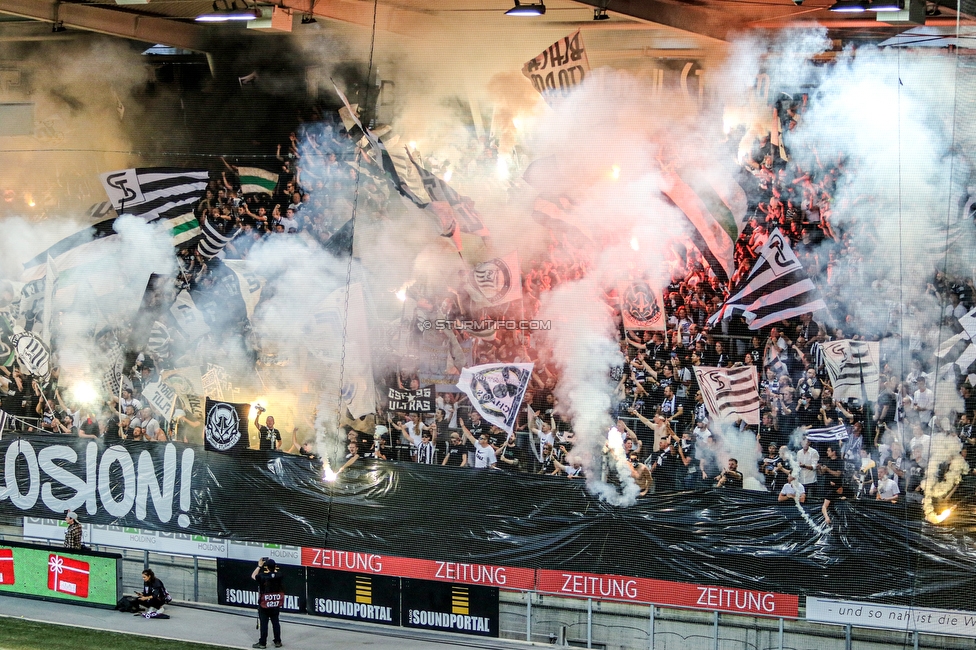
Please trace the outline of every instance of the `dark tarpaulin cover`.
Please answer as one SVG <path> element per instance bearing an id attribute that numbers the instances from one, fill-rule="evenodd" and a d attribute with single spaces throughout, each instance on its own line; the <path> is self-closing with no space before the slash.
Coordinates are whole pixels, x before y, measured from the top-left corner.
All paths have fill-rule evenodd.
<path id="1" fill-rule="evenodd" d="M 248 541 L 270 542 L 436 560 L 622 575 L 777 592 L 976 611 L 976 574 L 976 513 L 971 505 L 958 506 L 946 526 L 924 523 L 919 506 L 868 501 L 843 501 L 836 506 L 832 531 L 818 535 L 792 502 L 778 503 L 774 495 L 737 490 L 708 490 L 652 495 L 627 508 L 613 507 L 588 494 L 582 481 L 507 472 L 360 460 L 331 484 L 322 480 L 322 463 L 277 452 L 249 452 L 236 456 L 203 452 L 198 446 L 194 463 L 189 527 L 178 526 L 179 483 L 174 498 L 172 519 L 160 522 L 150 503 L 146 520 L 137 520 L 133 513 L 117 519 L 100 507 L 95 516 L 78 509 L 86 523 L 122 525 Z M 7 477 L 0 481 L 0 516 L 6 519 L 18 516 L 61 517 L 38 500 L 31 509 L 18 509 L 8 496 L 10 487 L 28 493 L 27 468 L 21 456 L 14 481 Z M 85 477 L 85 440 L 31 437 L 35 450 L 54 444 L 73 446 L 79 454 L 77 464 L 58 463 L 73 473 Z M 145 449 L 156 459 L 156 477 L 162 481 L 162 443 L 129 445 L 134 460 Z M 802 506 L 816 524 L 823 523 L 818 503 Z M 69 499 L 73 490 L 52 481 L 53 495 Z M 10 438 L 2 439 L 0 449 L 7 457 Z M 973 493 L 965 483 L 955 495 Z M 187 445 L 175 445 L 180 458 Z M 114 497 L 122 498 L 113 479 Z"/>

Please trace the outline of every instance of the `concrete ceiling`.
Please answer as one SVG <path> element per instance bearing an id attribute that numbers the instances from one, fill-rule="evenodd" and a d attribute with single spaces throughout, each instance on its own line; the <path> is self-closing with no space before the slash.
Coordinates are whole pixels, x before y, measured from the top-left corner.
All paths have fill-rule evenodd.
<path id="1" fill-rule="evenodd" d="M 503 34 L 511 30 L 513 21 L 531 21 L 533 30 L 558 34 L 578 26 L 590 33 L 603 35 L 607 47 L 622 51 L 691 50 L 730 39 L 736 32 L 765 28 L 772 29 L 817 22 L 828 27 L 832 37 L 842 40 L 880 40 L 894 35 L 911 26 L 879 24 L 871 13 L 853 17 L 827 11 L 833 0 L 807 0 L 798 6 L 791 0 L 548 0 L 546 16 L 537 18 L 510 18 L 502 13 L 513 4 L 511 0 L 377 0 L 375 22 L 378 30 L 405 37 L 441 31 L 455 36 L 460 30 L 497 31 Z M 0 13 L 151 43 L 159 43 L 203 52 L 215 30 L 244 29 L 239 25 L 202 26 L 193 22 L 194 16 L 211 10 L 212 0 L 149 0 L 148 4 L 117 4 L 111 0 L 80 1 L 36 0 L 0 0 Z M 317 20 L 370 29 L 374 23 L 374 0 L 275 0 L 278 7 L 298 15 L 313 15 Z M 943 6 L 940 16 L 927 19 L 926 25 L 955 25 L 955 12 Z M 593 7 L 607 7 L 611 20 L 593 22 Z M 966 10 L 976 14 L 976 0 L 963 0 L 965 24 L 974 24 Z"/>

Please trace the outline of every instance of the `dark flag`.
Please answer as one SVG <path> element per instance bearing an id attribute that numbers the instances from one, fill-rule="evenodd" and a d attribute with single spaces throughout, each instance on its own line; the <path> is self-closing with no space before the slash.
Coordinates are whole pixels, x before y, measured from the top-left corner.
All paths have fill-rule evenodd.
<path id="1" fill-rule="evenodd" d="M 708 318 L 708 325 L 713 326 L 736 315 L 743 315 L 751 330 L 756 330 L 802 314 L 815 312 L 827 308 L 820 293 L 803 269 L 801 264 L 792 250 L 788 240 L 778 229 L 774 229 L 762 248 L 759 256 L 749 274 L 730 292 L 730 296 L 720 310 Z"/>
<path id="2" fill-rule="evenodd" d="M 204 441 L 205 450 L 226 453 L 237 453 L 242 450 L 249 449 L 248 424 L 250 405 L 246 403 L 242 404 L 211 400 L 207 397 L 205 408 L 205 418 Z"/>
<path id="3" fill-rule="evenodd" d="M 434 413 L 436 410 L 433 387 L 428 387 L 417 390 L 404 390 L 392 388 L 388 388 L 388 410 L 393 411 L 401 411 L 423 413 Z"/>
<path id="4" fill-rule="evenodd" d="M 847 427 L 843 423 L 832 427 L 822 428 L 812 428 L 807 430 L 805 434 L 806 438 L 812 442 L 834 442 L 847 440 L 848 436 Z"/>
<path id="5" fill-rule="evenodd" d="M 203 224 L 202 231 L 202 237 L 197 246 L 197 250 L 204 259 L 211 259 L 217 256 L 227 243 L 234 239 L 240 231 L 239 229 L 233 229 L 227 234 L 222 233 L 209 219 Z"/>

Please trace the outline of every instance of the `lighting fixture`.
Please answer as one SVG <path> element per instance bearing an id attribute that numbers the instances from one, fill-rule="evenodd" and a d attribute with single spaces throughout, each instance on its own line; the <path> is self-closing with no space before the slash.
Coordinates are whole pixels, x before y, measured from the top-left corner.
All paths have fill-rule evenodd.
<path id="1" fill-rule="evenodd" d="M 609 20 L 610 16 L 607 13 L 606 8 L 595 8 L 594 13 L 593 20 L 598 21 Z"/>
<path id="2" fill-rule="evenodd" d="M 899 0 L 873 0 L 869 6 L 869 10 L 875 12 L 897 12 L 903 10 Z"/>
<path id="3" fill-rule="evenodd" d="M 301 25 L 305 25 L 317 23 L 316 19 L 310 14 L 304 14 L 301 19 Z"/>
<path id="4" fill-rule="evenodd" d="M 238 9 L 235 1 L 233 3 L 225 1 L 223 10 L 218 8 L 218 3 L 215 1 L 212 6 L 213 12 L 198 15 L 195 19 L 196 22 L 204 22 L 215 23 L 235 21 L 254 21 L 262 16 L 260 10 L 253 8 L 248 9 L 245 3 L 245 9 Z"/>
<path id="5" fill-rule="evenodd" d="M 512 16 L 534 17 L 544 15 L 546 12 L 546 8 L 542 0 L 537 4 L 522 4 L 519 0 L 515 0 L 515 6 L 504 13 L 505 15 Z"/>
<path id="6" fill-rule="evenodd" d="M 830 7 L 830 11 L 844 13 L 862 13 L 869 10 L 869 6 L 866 0 L 837 0 L 834 5 Z"/>

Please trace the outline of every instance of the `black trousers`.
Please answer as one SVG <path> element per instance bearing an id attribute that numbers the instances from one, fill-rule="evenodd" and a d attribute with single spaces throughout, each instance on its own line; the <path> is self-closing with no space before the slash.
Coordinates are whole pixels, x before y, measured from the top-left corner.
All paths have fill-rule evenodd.
<path id="1" fill-rule="evenodd" d="M 266 645 L 268 634 L 268 624 L 270 619 L 273 632 L 273 641 L 276 643 L 281 643 L 281 639 L 279 617 L 279 608 L 259 608 L 260 634 L 259 644 Z"/>

